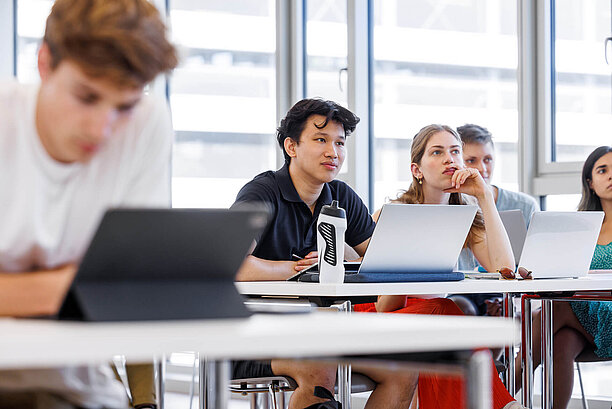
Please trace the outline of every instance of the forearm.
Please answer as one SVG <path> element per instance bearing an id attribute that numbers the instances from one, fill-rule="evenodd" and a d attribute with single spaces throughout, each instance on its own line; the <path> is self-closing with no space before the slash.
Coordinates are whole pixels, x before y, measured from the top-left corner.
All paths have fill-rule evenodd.
<path id="1" fill-rule="evenodd" d="M 57 313 L 76 272 L 76 265 L 67 265 L 56 269 L 14 273 L 0 273 L 0 316 L 13 316 L 17 317 L 51 315 Z"/>
<path id="2" fill-rule="evenodd" d="M 488 255 L 488 266 L 483 266 L 490 271 L 494 271 L 503 267 L 514 267 L 514 257 L 509 239 L 495 205 L 493 194 L 489 192 L 477 199 L 483 215 L 485 226 L 485 243 Z"/>
<path id="3" fill-rule="evenodd" d="M 295 270 L 296 262 L 290 261 L 274 261 L 261 259 L 251 255 L 248 255 L 240 268 L 236 277 L 236 281 L 280 281 L 285 280 L 298 272 Z"/>

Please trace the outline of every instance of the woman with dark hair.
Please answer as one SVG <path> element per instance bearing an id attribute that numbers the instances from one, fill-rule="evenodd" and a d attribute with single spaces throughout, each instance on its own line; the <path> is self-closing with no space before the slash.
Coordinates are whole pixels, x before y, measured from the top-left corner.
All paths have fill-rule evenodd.
<path id="1" fill-rule="evenodd" d="M 496 210 L 493 195 L 478 170 L 464 167 L 462 155 L 462 141 L 455 130 L 445 125 L 430 125 L 421 129 L 413 140 L 411 150 L 411 168 L 413 179 L 410 187 L 392 202 L 396 203 L 417 204 L 463 205 L 469 203 L 478 204 L 480 209 L 475 218 L 467 238 L 466 246 L 472 250 L 481 265 L 491 271 L 515 265 L 509 240 Z M 376 303 L 356 305 L 354 311 L 447 315 L 464 315 L 454 302 L 445 298 L 432 298 L 426 299 L 409 296 L 380 296 Z M 464 400 L 464 388 L 460 379 L 453 377 L 420 374 L 418 382 L 419 408 L 453 409 L 462 408 Z M 522 407 L 508 394 L 491 364 L 493 375 L 493 409 Z M 376 212 L 373 217 L 377 219 L 380 212 Z M 414 232 L 417 239 L 418 232 Z"/>
<path id="2" fill-rule="evenodd" d="M 585 301 L 553 303 L 553 376 L 555 381 L 553 393 L 553 408 L 566 408 L 570 400 L 573 388 L 574 364 L 575 358 L 588 348 L 593 348 L 596 355 L 602 358 L 612 358 L 612 302 Z M 605 211 L 604 219 L 590 267 L 593 270 L 612 270 L 612 146 L 601 146 L 593 151 L 585 161 L 582 172 L 582 197 L 578 207 L 578 211 Z M 534 369 L 539 365 L 540 353 L 541 316 L 538 312 L 533 321 L 533 349 Z M 520 379 L 520 371 L 517 371 L 517 386 Z"/>

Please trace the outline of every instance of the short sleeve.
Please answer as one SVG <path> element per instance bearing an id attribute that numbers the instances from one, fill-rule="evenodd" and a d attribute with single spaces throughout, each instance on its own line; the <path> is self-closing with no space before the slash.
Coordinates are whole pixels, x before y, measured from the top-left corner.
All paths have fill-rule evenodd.
<path id="1" fill-rule="evenodd" d="M 371 237 L 374 230 L 375 224 L 367 208 L 359 196 L 349 187 L 345 184 L 345 190 L 344 194 L 346 199 L 347 215 L 347 230 L 345 236 L 346 243 L 352 247 L 354 247 L 362 243 Z"/>
<path id="2" fill-rule="evenodd" d="M 249 207 L 250 206 L 264 206 L 270 214 L 274 214 L 276 210 L 276 196 L 273 191 L 268 185 L 257 180 L 253 180 L 244 186 L 243 186 L 237 195 L 235 202 L 231 207 L 232 209 Z"/>
<path id="3" fill-rule="evenodd" d="M 272 220 L 277 210 L 277 197 L 274 193 L 273 189 L 262 180 L 254 179 L 245 185 L 238 193 L 235 201 L 230 208 L 233 209 L 251 209 L 255 208 L 259 210 L 264 209 L 268 214 L 268 220 Z M 270 224 L 267 229 L 262 232 L 260 236 L 256 238 L 255 242 L 260 243 L 270 227 Z"/>
<path id="4" fill-rule="evenodd" d="M 525 212 L 524 216 L 526 220 L 526 224 L 528 228 L 532 216 L 535 212 L 540 210 L 540 208 L 536 200 L 530 196 L 526 195 L 526 201 Z"/>

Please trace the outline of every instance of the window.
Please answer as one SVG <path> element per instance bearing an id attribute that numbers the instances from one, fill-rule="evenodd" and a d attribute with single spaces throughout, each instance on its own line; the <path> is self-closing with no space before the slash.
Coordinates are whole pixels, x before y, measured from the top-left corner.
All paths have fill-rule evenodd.
<path id="1" fill-rule="evenodd" d="M 414 135 L 424 126 L 434 123 L 440 123 L 455 127 L 468 123 L 474 123 L 488 128 L 493 133 L 497 154 L 497 163 L 494 184 L 517 191 L 517 148 L 518 132 L 516 71 L 517 65 L 516 0 L 466 0 L 459 2 L 442 2 L 434 0 L 416 0 L 408 2 L 399 0 L 376 0 L 374 4 L 374 115 L 375 177 L 374 198 L 375 208 L 379 208 L 387 198 L 394 198 L 400 189 L 407 189 L 412 179 L 410 168 L 410 146 Z"/>
<path id="2" fill-rule="evenodd" d="M 604 42 L 611 32 L 611 4 L 609 0 L 553 0 L 553 32 L 554 96 L 553 142 L 551 153 L 551 162 L 583 162 L 596 147 L 610 144 L 612 125 L 611 91 L 612 87 L 611 66 L 606 63 L 604 55 Z"/>
<path id="3" fill-rule="evenodd" d="M 306 93 L 307 97 L 319 97 L 334 101 L 346 107 L 347 105 L 346 82 L 347 54 L 347 7 L 346 0 L 307 0 L 307 23 L 306 30 L 307 62 Z"/>
<path id="4" fill-rule="evenodd" d="M 173 157 L 173 206 L 178 207 L 226 207 L 232 204 L 239 189 L 257 174 L 276 167 L 276 142 L 274 135 L 276 125 L 275 76 L 275 0 L 230 1 L 226 0 L 172 0 L 168 6 L 173 40 L 182 50 L 181 65 L 175 70 L 169 82 L 170 102 L 176 138 Z"/>
<path id="5" fill-rule="evenodd" d="M 562 194 L 558 195 L 549 195 L 545 197 L 545 210 L 550 211 L 576 211 L 581 198 L 581 194 Z"/>
<path id="6" fill-rule="evenodd" d="M 16 2 L 17 6 L 17 59 L 16 64 L 18 81 L 24 83 L 35 83 L 39 81 L 39 76 L 37 68 L 37 51 L 41 40 L 44 34 L 46 19 L 51 9 L 53 2 L 52 0 L 20 0 Z"/>
<path id="7" fill-rule="evenodd" d="M 347 93 L 347 78 L 348 56 L 347 33 L 347 0 L 305 0 L 306 10 L 306 98 L 320 98 L 336 102 L 343 106 L 348 108 Z M 347 157 L 343 166 L 340 171 L 341 176 L 348 172 L 349 163 L 351 159 Z M 347 143 L 353 143 L 350 139 Z"/>

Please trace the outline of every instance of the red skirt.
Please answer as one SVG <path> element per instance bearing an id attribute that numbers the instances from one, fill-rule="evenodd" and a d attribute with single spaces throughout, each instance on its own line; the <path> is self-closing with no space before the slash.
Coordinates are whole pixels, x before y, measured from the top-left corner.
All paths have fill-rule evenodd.
<path id="1" fill-rule="evenodd" d="M 419 375 L 418 388 L 419 409 L 465 409 L 465 388 L 463 378 L 459 376 L 440 376 L 429 374 Z M 407 298 L 405 307 L 391 312 L 397 313 L 436 315 L 464 315 L 452 300 L 443 298 L 424 299 L 418 298 Z M 510 402 L 514 400 L 501 381 L 492 362 L 491 361 L 493 409 L 500 409 Z M 353 307 L 356 312 L 377 312 L 374 303 L 358 304 Z"/>

